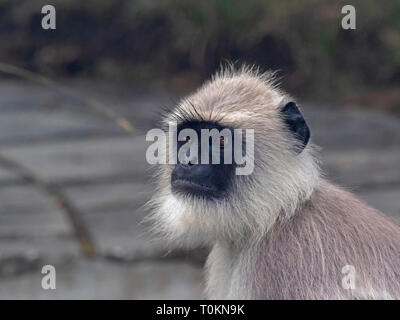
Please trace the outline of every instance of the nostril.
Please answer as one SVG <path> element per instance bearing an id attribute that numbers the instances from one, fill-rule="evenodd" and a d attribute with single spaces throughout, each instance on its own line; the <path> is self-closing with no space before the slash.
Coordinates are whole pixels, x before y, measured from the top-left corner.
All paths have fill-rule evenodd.
<path id="1" fill-rule="evenodd" d="M 191 158 L 187 158 L 186 164 L 189 166 L 193 166 L 198 164 L 197 157 L 189 157 Z"/>
<path id="2" fill-rule="evenodd" d="M 190 160 L 183 162 L 179 163 L 179 165 L 185 168 L 189 168 L 197 165 L 196 161 L 192 160 Z"/>

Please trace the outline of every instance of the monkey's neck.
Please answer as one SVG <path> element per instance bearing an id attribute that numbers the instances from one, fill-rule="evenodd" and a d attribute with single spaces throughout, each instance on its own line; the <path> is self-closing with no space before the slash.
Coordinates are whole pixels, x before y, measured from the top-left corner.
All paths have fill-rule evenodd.
<path id="1" fill-rule="evenodd" d="M 239 213 L 245 217 L 253 217 L 253 222 L 246 225 L 233 236 L 226 236 L 220 235 L 216 237 L 215 243 L 227 248 L 238 251 L 264 243 L 266 239 L 273 237 L 283 228 L 289 224 L 295 219 L 302 215 L 303 210 L 312 205 L 312 200 L 314 193 L 330 183 L 323 179 L 319 179 L 312 189 L 307 190 L 303 193 L 298 195 L 298 199 L 294 207 L 277 207 L 274 211 L 266 202 L 264 209 L 262 206 L 255 208 L 249 208 L 245 211 Z M 269 215 L 270 220 L 265 219 L 265 215 Z M 283 201 L 289 201 L 290 199 L 283 199 Z"/>

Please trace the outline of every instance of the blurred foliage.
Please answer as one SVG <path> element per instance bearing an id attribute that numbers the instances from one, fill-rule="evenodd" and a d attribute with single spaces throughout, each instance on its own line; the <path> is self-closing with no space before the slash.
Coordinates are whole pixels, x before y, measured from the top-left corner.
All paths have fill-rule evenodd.
<path id="1" fill-rule="evenodd" d="M 284 84 L 296 93 L 305 96 L 326 96 L 373 87 L 395 86 L 400 83 L 400 0 L 355 0 L 350 3 L 355 6 L 357 14 L 357 30 L 345 30 L 341 29 L 341 8 L 347 1 L 317 0 L 292 1 L 270 0 L 249 0 L 245 1 L 215 0 L 206 1 L 168 0 L 159 1 L 153 0 L 54 0 L 50 2 L 57 8 L 57 30 L 41 30 L 41 7 L 50 1 L 28 0 L 0 0 L 0 60 L 12 63 L 52 76 L 87 76 L 118 80 L 142 81 L 160 78 L 170 80 L 172 84 L 183 85 L 205 79 L 225 60 L 260 64 L 262 69 L 279 69 L 284 76 Z"/>

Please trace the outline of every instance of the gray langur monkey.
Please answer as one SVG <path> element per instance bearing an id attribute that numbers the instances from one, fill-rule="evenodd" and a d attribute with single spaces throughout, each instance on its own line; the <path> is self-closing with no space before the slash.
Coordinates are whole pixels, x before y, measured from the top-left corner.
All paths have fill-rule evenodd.
<path id="1" fill-rule="evenodd" d="M 187 127 L 197 131 L 202 128 L 254 129 L 254 171 L 249 175 L 234 175 L 235 164 L 180 163 L 160 166 L 157 175 L 158 190 L 150 203 L 152 210 L 150 217 L 155 229 L 173 243 L 185 246 L 210 245 L 212 249 L 206 264 L 207 286 L 207 297 L 211 299 L 400 299 L 400 227 L 381 213 L 365 204 L 350 193 L 330 183 L 321 175 L 307 124 L 292 98 L 277 87 L 271 74 L 261 74 L 251 66 L 238 69 L 224 68 L 193 94 L 184 99 L 164 119 L 165 123 L 176 119 L 179 131 Z M 169 148 L 167 143 L 164 152 Z"/>

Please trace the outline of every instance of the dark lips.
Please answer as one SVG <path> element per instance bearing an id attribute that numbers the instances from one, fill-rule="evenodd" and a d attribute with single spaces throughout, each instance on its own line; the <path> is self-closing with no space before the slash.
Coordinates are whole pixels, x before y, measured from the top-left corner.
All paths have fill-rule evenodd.
<path id="1" fill-rule="evenodd" d="M 211 186 L 199 184 L 191 181 L 180 179 L 176 180 L 171 183 L 173 192 L 174 191 L 192 194 L 197 195 L 208 196 L 212 196 L 212 195 L 216 196 L 217 189 Z"/>

